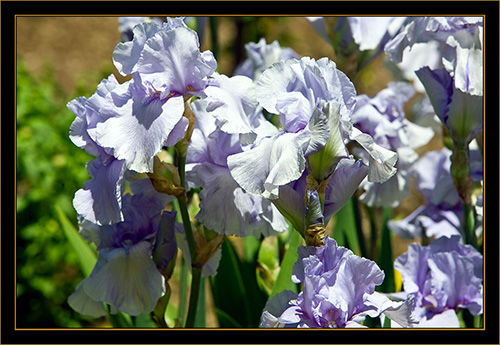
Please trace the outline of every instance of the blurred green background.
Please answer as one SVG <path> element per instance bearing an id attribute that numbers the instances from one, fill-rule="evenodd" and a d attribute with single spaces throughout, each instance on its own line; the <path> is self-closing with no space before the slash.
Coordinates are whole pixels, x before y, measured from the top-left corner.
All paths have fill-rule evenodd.
<path id="1" fill-rule="evenodd" d="M 16 327 L 23 328 L 86 327 L 100 324 L 105 321 L 82 317 L 68 306 L 67 299 L 83 278 L 77 257 L 65 236 L 57 211 L 58 207 L 76 230 L 77 223 L 72 201 L 74 194 L 89 177 L 85 167 L 91 156 L 73 144 L 69 138 L 69 127 L 75 117 L 66 107 L 67 102 L 78 96 L 89 96 L 94 92 L 98 82 L 113 72 L 111 60 L 112 50 L 118 41 L 117 18 L 77 17 L 17 17 L 17 65 L 16 92 L 17 104 L 16 163 L 17 208 L 16 227 L 16 317 Z"/>
<path id="2" fill-rule="evenodd" d="M 76 225 L 76 214 L 72 207 L 73 194 L 89 178 L 84 166 L 90 157 L 82 150 L 75 149 L 68 136 L 68 127 L 75 117 L 65 106 L 67 96 L 55 80 L 53 71 L 48 65 L 40 77 L 36 79 L 27 72 L 23 61 L 18 59 L 17 72 L 17 242 L 17 327 L 78 327 L 88 323 L 67 307 L 66 300 L 82 277 L 76 256 L 67 242 L 55 210 L 58 205 Z"/>

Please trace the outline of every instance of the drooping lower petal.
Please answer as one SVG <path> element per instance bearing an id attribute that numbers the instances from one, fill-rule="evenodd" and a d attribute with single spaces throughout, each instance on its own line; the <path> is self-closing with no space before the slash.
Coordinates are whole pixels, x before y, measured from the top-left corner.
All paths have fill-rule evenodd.
<path id="1" fill-rule="evenodd" d="M 325 223 L 328 223 L 331 217 L 347 203 L 368 173 L 369 167 L 362 162 L 361 160 L 355 161 L 351 158 L 347 159 L 341 159 L 338 164 L 336 169 L 330 178 L 330 179 L 325 191 L 325 198 L 324 207 Z"/>
<path id="2" fill-rule="evenodd" d="M 107 303 L 119 310 L 131 315 L 137 315 L 149 313 L 154 309 L 158 300 L 165 292 L 165 286 L 164 279 L 156 267 L 151 257 L 152 248 L 150 242 L 143 241 L 127 249 L 119 248 L 108 250 L 101 250 L 99 259 L 104 261 L 104 265 L 96 265 L 95 271 L 84 281 L 83 289 L 93 300 Z"/>

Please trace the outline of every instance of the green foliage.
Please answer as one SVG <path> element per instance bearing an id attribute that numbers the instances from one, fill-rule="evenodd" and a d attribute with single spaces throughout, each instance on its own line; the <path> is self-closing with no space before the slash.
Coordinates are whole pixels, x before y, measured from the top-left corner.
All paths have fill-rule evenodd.
<path id="1" fill-rule="evenodd" d="M 97 322 L 95 320 L 87 319 L 72 310 L 67 304 L 67 300 L 84 276 L 81 270 L 77 254 L 66 239 L 63 226 L 77 228 L 75 212 L 72 205 L 73 195 L 89 177 L 84 166 L 91 156 L 75 146 L 69 139 L 69 127 L 75 116 L 66 108 L 66 104 L 73 96 L 64 93 L 55 80 L 53 71 L 47 66 L 41 77 L 35 78 L 28 73 L 22 61 L 17 62 L 17 87 L 16 178 L 17 200 L 16 236 L 17 276 L 17 327 L 79 327 Z M 55 208 L 60 209 L 60 215 L 70 221 L 61 224 Z M 95 90 L 87 90 L 86 94 L 91 94 Z"/>
<path id="2" fill-rule="evenodd" d="M 222 245 L 222 255 L 217 275 L 211 278 L 211 284 L 216 311 L 220 327 L 258 327 L 261 314 L 268 296 L 259 288 L 256 278 L 256 261 L 247 261 L 238 257 L 233 246 L 230 241 L 226 238 Z"/>

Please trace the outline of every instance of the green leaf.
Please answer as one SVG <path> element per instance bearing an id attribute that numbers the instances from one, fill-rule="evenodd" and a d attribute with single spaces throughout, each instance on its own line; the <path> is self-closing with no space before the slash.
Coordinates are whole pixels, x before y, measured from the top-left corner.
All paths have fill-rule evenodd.
<path id="1" fill-rule="evenodd" d="M 259 250 L 259 248 L 261 244 L 261 240 L 253 236 L 247 236 L 249 237 L 244 237 L 242 238 L 244 251 L 245 255 L 245 260 L 249 263 L 253 262 L 256 260 Z"/>
<path id="2" fill-rule="evenodd" d="M 131 316 L 119 311 L 115 314 L 110 313 L 110 306 L 106 304 L 106 308 L 108 313 L 108 318 L 111 324 L 114 328 L 134 328 L 134 325 Z"/>
<path id="3" fill-rule="evenodd" d="M 59 221 L 68 241 L 71 245 L 78 257 L 82 271 L 87 278 L 90 275 L 97 261 L 97 257 L 95 252 L 89 245 L 87 241 L 83 239 L 75 228 L 58 205 L 56 205 L 55 208 Z"/>
<path id="4" fill-rule="evenodd" d="M 248 263 L 244 260 L 240 260 L 236 253 L 230 240 L 227 237 L 221 245 L 222 254 L 217 273 L 218 274 L 210 279 L 213 295 L 215 307 L 218 309 L 217 314 L 220 327 L 233 327 L 237 324 L 243 327 L 257 327 L 260 321 L 260 317 L 266 301 L 266 295 L 258 286 L 256 275 L 256 262 Z"/>
<path id="5" fill-rule="evenodd" d="M 379 241 L 378 258 L 377 262 L 385 274 L 385 278 L 383 283 L 377 287 L 377 291 L 386 292 L 386 293 L 395 291 L 395 279 L 393 263 L 394 262 L 393 258 L 391 240 L 391 235 L 390 230 L 387 225 L 387 222 L 391 219 L 392 209 L 388 208 L 383 208 L 382 225 L 382 232 L 381 237 Z"/>
<path id="6" fill-rule="evenodd" d="M 203 276 L 201 279 L 197 308 L 197 312 L 195 317 L 194 326 L 196 328 L 204 328 L 206 325 L 206 304 L 205 283 L 205 279 Z"/>
<path id="7" fill-rule="evenodd" d="M 157 328 L 157 326 L 153 320 L 152 315 L 147 313 L 148 314 L 141 314 L 132 318 L 135 327 L 140 328 Z"/>
<path id="8" fill-rule="evenodd" d="M 291 279 L 292 271 L 294 265 L 298 258 L 297 250 L 301 243 L 302 237 L 297 231 L 290 227 L 290 234 L 288 242 L 288 248 L 285 254 L 281 263 L 281 267 L 275 284 L 273 288 L 269 297 L 270 298 L 282 291 L 287 289 L 292 291 L 297 292 L 297 284 L 293 283 Z"/>
<path id="9" fill-rule="evenodd" d="M 355 215 L 353 205 L 353 201 L 351 198 L 346 204 L 336 215 L 336 222 L 333 231 L 333 237 L 337 242 L 341 246 L 345 246 L 352 250 L 354 254 L 359 255 L 361 254 L 361 252 L 357 232 L 357 228 L 355 219 Z"/>

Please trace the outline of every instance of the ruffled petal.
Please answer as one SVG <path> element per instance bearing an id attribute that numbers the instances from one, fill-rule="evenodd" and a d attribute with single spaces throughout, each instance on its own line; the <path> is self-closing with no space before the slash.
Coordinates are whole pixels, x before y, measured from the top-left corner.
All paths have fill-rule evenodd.
<path id="1" fill-rule="evenodd" d="M 382 313 L 400 326 L 402 327 L 409 328 L 414 327 L 419 321 L 413 313 L 415 306 L 415 299 L 413 294 L 409 294 L 404 301 L 392 301 L 384 294 L 377 292 L 375 292 L 367 297 L 365 304 L 372 305 L 377 308 L 376 313 L 378 316 Z"/>
<path id="2" fill-rule="evenodd" d="M 159 152 L 171 133 L 182 118 L 184 111 L 184 101 L 182 97 L 171 97 L 163 101 L 155 94 L 151 95 L 140 84 L 140 80 L 135 79 L 129 86 L 126 94 L 116 95 L 128 99 L 122 106 L 111 104 L 108 110 L 112 115 L 104 122 L 97 124 L 97 140 L 103 146 L 113 148 L 115 158 L 125 160 L 128 168 L 137 172 L 151 172 L 153 167 L 153 157 Z M 177 132 L 176 138 L 180 136 Z"/>
<path id="3" fill-rule="evenodd" d="M 428 263 L 431 274 L 431 294 L 436 297 L 438 303 L 437 308 L 440 310 L 447 308 L 453 309 L 456 307 L 467 308 L 474 316 L 483 312 L 483 305 L 482 280 L 474 274 L 474 265 L 473 261 L 463 257 L 457 251 L 447 252 L 442 252 L 433 254 Z"/>
<path id="4" fill-rule="evenodd" d="M 260 195 L 270 199 L 274 199 L 278 197 L 278 191 L 279 187 L 297 179 L 301 176 L 305 168 L 305 164 L 304 151 L 307 147 L 309 140 L 308 134 L 303 131 L 298 133 L 286 133 L 282 132 L 273 137 L 265 138 L 255 147 L 247 151 L 229 156 L 227 160 L 228 166 L 235 181 L 246 191 L 251 194 Z"/>
<path id="5" fill-rule="evenodd" d="M 142 51 L 148 39 L 154 36 L 161 28 L 156 22 L 148 22 L 137 25 L 133 28 L 133 40 L 128 42 L 118 43 L 113 52 L 113 62 L 119 72 L 124 76 L 125 76 L 133 72 L 135 66 L 139 60 Z"/>
<path id="6" fill-rule="evenodd" d="M 194 167 L 193 172 L 198 176 L 197 179 L 201 181 L 202 190 L 200 194 L 200 210 L 196 217 L 199 222 L 203 224 L 208 228 L 221 234 L 242 236 L 243 237 L 253 235 L 258 237 L 260 234 L 269 235 L 276 231 L 283 232 L 286 228 L 286 223 L 277 221 L 279 216 L 267 208 L 271 208 L 271 204 L 267 200 L 267 205 L 264 205 L 264 198 L 246 193 L 234 180 L 230 174 L 228 169 L 224 167 L 220 167 L 206 162 Z M 263 217 L 264 211 L 263 206 L 267 206 L 266 211 L 267 216 L 274 221 L 276 225 L 280 225 L 280 227 L 273 230 L 266 218 Z"/>
<path id="7" fill-rule="evenodd" d="M 229 78 L 223 75 L 215 74 L 212 77 L 218 85 L 216 86 L 210 86 L 205 89 L 207 105 L 206 111 L 217 119 L 217 125 L 222 131 L 232 134 L 252 134 L 253 140 L 244 144 L 252 143 L 256 136 L 250 123 L 249 117 L 254 111 L 258 104 L 255 98 L 255 87 L 251 79 L 243 76 L 236 76 Z"/>
<path id="8" fill-rule="evenodd" d="M 92 177 L 91 179 L 84 183 L 84 188 L 77 191 L 73 201 L 73 205 L 78 214 L 90 222 L 102 225 L 120 222 L 124 219 L 121 210 L 121 197 L 124 187 L 124 176 L 126 169 L 124 161 L 113 159 L 111 157 L 111 161 L 104 164 L 98 159 L 92 160 L 88 163 L 88 169 Z"/>
<path id="9" fill-rule="evenodd" d="M 429 250 L 427 247 L 423 247 L 415 243 L 413 243 L 408 246 L 408 251 L 397 258 L 394 263 L 394 268 L 399 271 L 402 277 L 404 289 L 407 293 L 412 293 L 419 292 L 424 286 L 427 276 L 428 267 L 427 262 L 429 255 Z"/>
<path id="10" fill-rule="evenodd" d="M 149 82 L 156 87 L 162 89 L 167 94 L 175 93 L 183 95 L 188 93 L 198 96 L 203 95 L 203 91 L 207 85 L 206 77 L 215 71 L 217 64 L 211 53 L 201 54 L 199 50 L 199 44 L 196 32 L 185 27 L 178 27 L 172 30 L 158 32 L 146 42 L 139 60 L 136 69 L 144 80 Z"/>
<path id="11" fill-rule="evenodd" d="M 386 181 L 396 173 L 397 169 L 394 167 L 398 158 L 397 153 L 382 147 L 376 144 L 371 136 L 362 132 L 358 129 L 352 126 L 349 135 L 350 139 L 358 142 L 369 155 L 369 165 L 368 182 L 377 182 L 381 183 Z"/>

